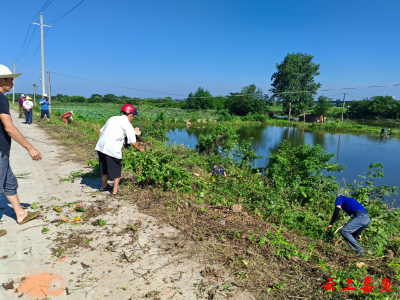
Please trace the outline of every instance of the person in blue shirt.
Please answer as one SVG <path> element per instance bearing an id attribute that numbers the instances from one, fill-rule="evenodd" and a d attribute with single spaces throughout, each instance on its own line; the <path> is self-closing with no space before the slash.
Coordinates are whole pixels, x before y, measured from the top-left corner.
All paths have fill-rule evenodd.
<path id="1" fill-rule="evenodd" d="M 46 94 L 44 94 L 42 99 L 40 100 L 41 108 L 41 123 L 43 120 L 43 118 L 46 114 L 47 118 L 47 121 L 49 121 L 50 115 L 49 110 L 49 106 L 50 104 L 48 100 L 48 95 Z"/>
<path id="2" fill-rule="evenodd" d="M 333 224 L 337 219 L 342 208 L 351 218 L 351 219 L 340 231 L 341 234 L 346 241 L 353 250 L 356 250 L 356 254 L 361 256 L 365 254 L 363 248 L 358 244 L 357 240 L 361 240 L 361 234 L 364 229 L 368 227 L 371 221 L 368 213 L 364 206 L 354 199 L 341 195 L 336 198 L 335 206 L 335 210 L 330 223 L 325 229 L 325 231 L 332 228 Z"/>
<path id="3" fill-rule="evenodd" d="M 228 176 L 226 174 L 226 172 L 223 166 L 219 164 L 218 164 L 214 166 L 212 174 L 217 176 L 218 175 Z"/>

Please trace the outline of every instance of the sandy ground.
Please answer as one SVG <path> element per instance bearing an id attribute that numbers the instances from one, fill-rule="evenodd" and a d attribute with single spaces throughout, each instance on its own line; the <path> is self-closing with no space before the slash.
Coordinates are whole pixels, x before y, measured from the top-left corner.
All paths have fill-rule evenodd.
<path id="1" fill-rule="evenodd" d="M 35 125 L 26 125 L 22 119 L 18 119 L 17 112 L 12 112 L 14 123 L 22 133 L 42 154 L 44 160 L 37 162 L 32 160 L 25 149 L 13 141 L 11 152 L 11 165 L 15 175 L 19 175 L 19 195 L 22 204 L 30 211 L 30 205 L 35 202 L 42 213 L 40 218 L 23 225 L 18 225 L 10 205 L 3 194 L 0 203 L 0 229 L 6 229 L 8 234 L 0 238 L 0 286 L 0 299 L 160 299 L 254 299 L 250 294 L 242 291 L 236 286 L 232 277 L 218 264 L 209 265 L 194 246 L 182 236 L 178 230 L 159 222 L 154 218 L 139 212 L 136 206 L 122 197 L 112 199 L 107 192 L 99 192 L 100 182 L 97 178 L 60 182 L 60 179 L 69 177 L 70 172 L 79 171 L 90 172 L 85 166 L 70 162 L 61 162 L 65 150 Z M 67 203 L 80 201 L 85 212 L 74 211 L 74 205 L 65 206 Z M 87 216 L 78 224 L 71 223 L 75 216 Z M 106 225 L 98 227 L 98 219 L 104 220 Z M 61 207 L 62 212 L 55 211 L 54 206 Z M 60 218 L 65 218 L 66 223 L 59 222 Z"/>

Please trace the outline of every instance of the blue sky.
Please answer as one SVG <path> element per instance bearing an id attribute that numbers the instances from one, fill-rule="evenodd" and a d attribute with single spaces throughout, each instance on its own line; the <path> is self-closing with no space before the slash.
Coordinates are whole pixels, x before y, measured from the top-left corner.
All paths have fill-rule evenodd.
<path id="1" fill-rule="evenodd" d="M 323 84 L 322 89 L 375 85 L 387 85 L 400 82 L 400 66 L 399 53 L 400 47 L 398 15 L 400 4 L 399 0 L 363 1 L 284 0 L 270 1 L 203 0 L 167 1 L 150 0 L 144 1 L 120 0 L 115 1 L 95 0 L 85 0 L 81 5 L 65 17 L 54 23 L 45 40 L 46 70 L 110 84 L 186 96 L 200 86 L 210 90 L 213 95 L 225 95 L 231 92 L 239 92 L 241 87 L 254 83 L 266 92 L 270 89 L 271 76 L 275 71 L 275 64 L 280 63 L 288 53 L 301 52 L 314 55 L 314 62 L 321 64 L 320 75 L 315 79 Z M 11 65 L 19 55 L 32 17 L 37 13 L 47 0 L 20 0 L 8 1 L 0 0 L 3 27 L 0 51 L 0 64 Z M 51 78 L 52 93 L 89 96 L 93 93 L 148 97 L 169 96 L 114 87 L 82 81 L 53 74 Z M 26 65 L 40 44 L 40 31 L 38 27 L 26 52 L 17 63 L 17 72 L 24 73 L 16 82 L 16 92 L 32 93 L 34 81 L 40 85 L 41 71 L 40 52 Z M 54 1 L 43 11 L 44 23 L 48 24 L 61 16 L 82 0 Z M 400 87 L 349 90 L 346 99 L 358 98 L 386 94 L 400 98 Z M 336 98 L 342 98 L 341 91 L 331 91 L 324 94 Z M 31 34 L 35 24 L 29 29 Z"/>

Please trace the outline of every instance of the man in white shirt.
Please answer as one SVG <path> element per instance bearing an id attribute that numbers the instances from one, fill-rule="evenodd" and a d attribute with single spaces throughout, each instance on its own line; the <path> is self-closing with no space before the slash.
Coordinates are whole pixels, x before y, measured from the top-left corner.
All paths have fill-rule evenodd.
<path id="1" fill-rule="evenodd" d="M 102 190 L 110 190 L 113 188 L 107 183 L 107 179 L 114 180 L 113 195 L 118 195 L 118 187 L 121 176 L 121 170 L 122 152 L 121 150 L 124 144 L 125 138 L 127 138 L 127 143 L 130 144 L 138 150 L 143 153 L 144 151 L 136 141 L 136 137 L 134 129 L 131 123 L 134 117 L 136 109 L 131 104 L 124 104 L 121 111 L 124 115 L 111 117 L 100 130 L 99 139 L 95 149 L 98 153 L 99 157 L 100 173 L 102 177 Z"/>

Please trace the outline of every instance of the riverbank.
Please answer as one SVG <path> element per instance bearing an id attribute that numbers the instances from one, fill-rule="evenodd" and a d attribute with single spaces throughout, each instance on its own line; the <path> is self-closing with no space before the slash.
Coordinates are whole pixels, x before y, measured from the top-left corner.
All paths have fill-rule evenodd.
<path id="1" fill-rule="evenodd" d="M 338 233 L 325 238 L 324 228 L 330 219 L 333 208 L 334 195 L 338 187 L 333 178 L 320 175 L 321 170 L 338 170 L 339 166 L 329 163 L 331 156 L 315 147 L 296 147 L 294 151 L 289 151 L 285 145 L 277 152 L 271 169 L 276 171 L 263 178 L 245 162 L 236 164 L 226 156 L 214 155 L 200 155 L 196 152 L 183 146 L 168 146 L 164 142 L 150 138 L 143 155 L 132 150 L 124 153 L 124 164 L 125 173 L 122 188 L 122 198 L 138 205 L 142 211 L 161 219 L 179 229 L 206 253 L 210 260 L 223 263 L 238 280 L 238 285 L 249 290 L 259 299 L 283 299 L 288 296 L 324 299 L 333 292 L 326 294 L 323 285 L 332 277 L 341 288 L 346 287 L 346 277 L 353 279 L 359 288 L 367 274 L 373 279 L 373 285 L 380 288 L 385 275 L 392 281 L 395 292 L 388 297 L 395 300 L 400 290 L 400 270 L 397 258 L 399 243 L 395 237 L 399 236 L 399 212 L 379 204 L 380 194 L 389 189 L 384 187 L 370 189 L 364 185 L 357 187 L 345 186 L 347 192 L 356 195 L 367 208 L 373 221 L 369 229 L 365 232 L 362 244 L 370 257 L 364 258 L 354 257 Z M 53 118 L 50 123 L 44 122 L 39 125 L 61 143 L 67 145 L 74 159 L 83 161 L 94 157 L 94 145 L 98 138 L 99 123 L 79 118 L 70 125 L 63 124 L 61 117 Z M 214 163 L 223 163 L 229 176 L 220 179 L 209 176 Z M 363 298 L 360 289 L 345 295 L 354 299 Z M 335 231 L 347 221 L 343 214 L 335 227 Z M 242 158 L 251 159 L 251 153 L 242 148 Z M 380 166 L 372 166 L 371 174 L 376 174 Z M 371 296 L 381 297 L 377 287 Z M 142 132 L 154 125 L 145 123 Z M 335 298 L 346 294 L 339 289 Z M 220 132 L 229 132 L 229 127 L 223 127 Z M 297 159 L 302 152 L 307 159 Z M 366 195 L 374 201 L 364 201 Z M 91 164 L 97 166 L 96 161 L 92 159 Z M 227 142 L 234 142 L 234 135 Z M 372 185 L 373 175 L 369 181 Z"/>
<path id="2" fill-rule="evenodd" d="M 266 119 L 263 121 L 243 120 L 239 117 L 234 117 L 229 121 L 221 121 L 208 123 L 202 120 L 198 122 L 190 122 L 190 124 L 182 124 L 170 122 L 170 125 L 183 128 L 189 126 L 197 127 L 208 126 L 217 126 L 219 123 L 227 126 L 255 126 L 263 124 L 278 126 L 284 126 L 295 127 L 301 129 L 316 130 L 330 132 L 353 133 L 364 133 L 380 135 L 382 128 L 386 128 L 384 124 L 380 127 L 371 126 L 358 124 L 349 120 L 345 120 L 342 125 L 341 121 L 318 123 L 320 122 L 311 123 L 299 122 L 277 119 Z M 386 135 L 396 137 L 400 136 L 400 129 L 392 129 L 387 131 Z"/>
<path id="3" fill-rule="evenodd" d="M 153 122 L 160 113 L 164 113 L 168 126 L 181 128 L 188 127 L 200 127 L 207 126 L 214 127 L 220 124 L 228 126 L 258 126 L 262 124 L 294 127 L 302 129 L 314 130 L 330 132 L 353 133 L 365 133 L 369 134 L 380 135 L 382 128 L 386 128 L 386 124 L 382 123 L 380 127 L 359 124 L 347 119 L 342 123 L 337 119 L 327 118 L 333 120 L 322 123 L 310 123 L 290 121 L 283 119 L 272 118 L 264 115 L 251 114 L 246 116 L 236 116 L 230 115 L 225 112 L 219 112 L 212 110 L 197 111 L 185 110 L 177 108 L 162 108 L 142 106 L 136 107 L 140 113 L 142 122 Z M 80 105 L 76 103 L 72 105 L 59 103 L 54 103 L 53 108 L 53 114 L 60 115 L 68 111 L 73 110 L 75 115 L 74 119 L 79 119 L 90 120 L 99 124 L 104 122 L 108 118 L 119 112 L 119 105 L 111 104 L 100 104 L 96 103 Z M 393 128 L 385 134 L 389 136 L 396 137 L 400 136 L 400 129 Z M 41 113 L 38 104 L 34 109 L 36 113 Z M 16 109 L 18 104 L 13 104 Z M 277 113 L 279 109 L 274 107 Z M 335 113 L 339 110 L 336 108 Z"/>

